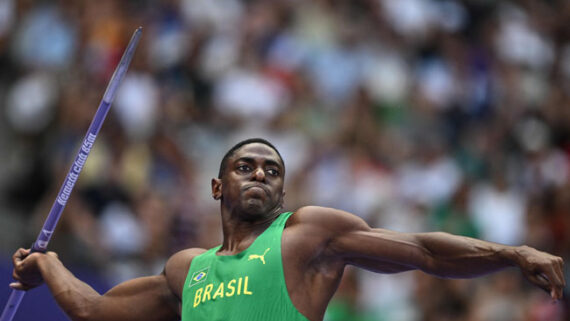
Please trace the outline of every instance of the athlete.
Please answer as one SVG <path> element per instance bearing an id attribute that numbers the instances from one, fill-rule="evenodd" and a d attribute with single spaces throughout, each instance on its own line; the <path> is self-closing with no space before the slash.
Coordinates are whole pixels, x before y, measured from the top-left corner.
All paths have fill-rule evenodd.
<path id="1" fill-rule="evenodd" d="M 349 264 L 380 273 L 392 273 L 415 270 L 446 278 L 472 278 L 510 267 L 518 267 L 529 281 L 547 291 L 554 300 L 561 299 L 564 285 L 563 259 L 525 246 L 512 247 L 438 232 L 411 234 L 372 228 L 355 215 L 335 209 L 311 206 L 283 213 L 285 165 L 275 146 L 262 139 L 250 139 L 237 144 L 223 157 L 218 178 L 211 179 L 212 197 L 220 202 L 224 243 L 210 250 L 192 248 L 176 253 L 169 259 L 160 275 L 139 278 L 122 283 L 101 295 L 70 273 L 54 253 L 33 253 L 21 248 L 13 256 L 15 282 L 11 286 L 17 289 L 28 290 L 45 282 L 59 305 L 72 320 L 168 320 L 199 321 L 224 320 L 257 321 L 322 320 L 328 303 L 337 288 L 345 266 Z"/>

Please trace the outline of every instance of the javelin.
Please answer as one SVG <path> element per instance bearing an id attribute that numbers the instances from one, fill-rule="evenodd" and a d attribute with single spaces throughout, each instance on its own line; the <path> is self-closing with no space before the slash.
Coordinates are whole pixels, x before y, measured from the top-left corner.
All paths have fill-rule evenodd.
<path id="1" fill-rule="evenodd" d="M 64 208 L 88 156 L 105 118 L 114 99 L 117 90 L 127 70 L 141 36 L 142 31 L 142 27 L 138 27 L 133 34 L 127 47 L 121 59 L 112 76 L 82 144 L 53 204 L 48 216 L 45 221 L 42 229 L 32 247 L 30 252 L 45 252 L 52 235 L 60 218 Z M 9 299 L 0 317 L 0 321 L 11 321 L 16 313 L 26 291 L 12 289 Z"/>

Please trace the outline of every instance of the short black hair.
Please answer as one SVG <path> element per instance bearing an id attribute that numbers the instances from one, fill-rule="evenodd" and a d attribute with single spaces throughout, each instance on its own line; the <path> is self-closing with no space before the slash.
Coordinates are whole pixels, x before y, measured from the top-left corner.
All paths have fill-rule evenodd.
<path id="1" fill-rule="evenodd" d="M 280 153 L 275 146 L 268 141 L 262 138 L 248 138 L 250 139 L 243 140 L 234 145 L 224 156 L 221 162 L 219 171 L 218 178 L 221 179 L 226 168 L 226 164 L 228 159 L 240 148 L 244 146 L 249 144 L 258 143 L 263 144 L 271 148 L 276 152 L 280 159 L 283 166 L 283 171 L 285 168 L 284 162 Z"/>

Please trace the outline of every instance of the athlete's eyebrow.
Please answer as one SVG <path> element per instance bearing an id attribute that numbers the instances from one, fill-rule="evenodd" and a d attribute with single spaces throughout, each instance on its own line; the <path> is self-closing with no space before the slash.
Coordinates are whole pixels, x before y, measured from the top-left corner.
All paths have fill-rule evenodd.
<path id="1" fill-rule="evenodd" d="M 282 169 L 282 165 L 277 160 L 269 158 L 265 158 L 265 163 L 268 165 L 275 166 L 279 168 L 280 169 Z M 248 163 L 253 163 L 255 162 L 255 158 L 251 157 L 243 156 L 245 157 L 241 157 L 235 160 L 235 163 L 242 161 Z"/>

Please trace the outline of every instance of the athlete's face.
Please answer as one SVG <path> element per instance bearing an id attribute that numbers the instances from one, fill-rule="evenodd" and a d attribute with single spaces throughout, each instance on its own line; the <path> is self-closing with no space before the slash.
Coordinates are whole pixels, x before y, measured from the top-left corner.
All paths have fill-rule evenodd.
<path id="1" fill-rule="evenodd" d="M 280 158 L 274 150 L 265 144 L 258 143 L 246 144 L 236 151 L 227 161 L 226 168 L 221 179 L 212 179 L 212 191 L 214 198 L 222 200 L 223 205 L 231 210 L 237 210 L 248 218 L 254 219 L 260 216 L 271 214 L 282 207 L 283 199 L 284 167 Z"/>

